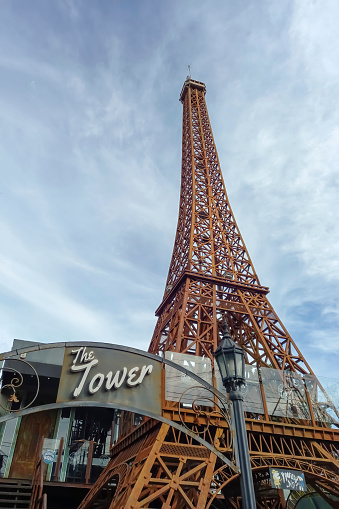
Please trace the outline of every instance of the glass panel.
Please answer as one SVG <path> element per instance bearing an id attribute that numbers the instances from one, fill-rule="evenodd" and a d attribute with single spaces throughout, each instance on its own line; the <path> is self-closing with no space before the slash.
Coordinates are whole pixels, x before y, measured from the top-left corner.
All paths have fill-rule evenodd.
<path id="1" fill-rule="evenodd" d="M 245 378 L 246 384 L 241 390 L 244 396 L 244 400 L 243 405 L 246 412 L 257 414 L 264 414 L 264 409 L 262 399 L 257 368 L 255 366 L 245 365 Z"/>
<path id="2" fill-rule="evenodd" d="M 89 442 L 73 442 L 70 446 L 70 452 L 68 460 L 67 470 L 66 477 L 66 482 L 81 483 L 85 483 L 86 479 L 86 470 L 88 454 L 89 446 Z"/>
<path id="3" fill-rule="evenodd" d="M 271 368 L 261 368 L 262 378 L 267 406 L 269 415 L 310 420 L 310 414 L 302 379 L 300 375 L 294 372 L 282 371 Z"/>
<path id="4" fill-rule="evenodd" d="M 237 377 L 239 377 L 243 378 L 244 376 L 243 367 L 244 369 L 244 355 L 241 351 L 240 353 L 236 352 L 235 354 L 236 366 L 236 373 Z"/>
<path id="5" fill-rule="evenodd" d="M 223 378 L 225 378 L 227 374 L 226 369 L 225 358 L 223 354 L 222 354 L 220 355 L 219 355 L 217 363 L 216 361 L 217 369 L 220 373 Z"/>
<path id="6" fill-rule="evenodd" d="M 68 433 L 70 421 L 70 410 L 71 409 L 68 408 L 60 410 L 61 415 L 60 416 L 57 434 L 56 439 L 58 443 L 58 448 L 62 437 L 64 441 L 62 453 L 59 473 L 58 480 L 61 480 L 62 467 L 64 463 L 64 461 L 66 450 Z M 54 474 L 56 465 L 58 450 L 56 452 L 56 458 L 53 464 L 52 469 L 50 475 L 50 479 L 53 479 Z"/>
<path id="7" fill-rule="evenodd" d="M 256 414 L 264 414 L 264 411 L 258 375 L 257 368 L 249 365 L 245 365 L 245 377 L 246 383 L 245 387 L 241 388 L 244 398 L 243 405 L 244 411 Z M 225 390 L 222 383 L 221 378 L 218 372 L 216 375 L 216 386 L 219 391 L 223 394 L 225 394 Z"/>
<path id="8" fill-rule="evenodd" d="M 165 398 L 169 401 L 179 401 L 181 397 L 181 402 L 187 405 L 192 405 L 194 400 L 197 405 L 210 406 L 214 404 L 209 400 L 213 399 L 213 395 L 209 391 L 205 389 L 190 377 L 170 366 L 165 365 Z M 165 352 L 165 358 L 174 362 L 201 377 L 210 384 L 212 384 L 211 359 L 174 352 Z"/>
<path id="9" fill-rule="evenodd" d="M 113 410 L 95 408 L 96 409 L 76 408 L 75 414 L 69 439 L 69 454 L 66 477 L 66 482 L 85 483 L 86 477 L 86 470 L 90 448 L 90 443 L 93 443 L 93 454 L 89 482 L 94 482 L 100 474 L 102 470 L 109 460 L 109 441 L 107 437 L 110 432 L 114 414 Z"/>
<path id="10" fill-rule="evenodd" d="M 54 471 L 57 459 L 58 452 L 60 443 L 60 440 L 57 439 L 45 438 L 43 442 L 42 456 L 43 462 L 49 466 L 49 469 Z M 50 474 L 48 471 L 47 475 L 49 480 Z"/>
<path id="11" fill-rule="evenodd" d="M 227 378 L 231 377 L 234 378 L 236 374 L 235 365 L 235 361 L 234 357 L 235 355 L 233 351 L 232 354 L 228 356 L 225 360 L 226 364 L 226 368 L 227 374 L 226 373 Z"/>
<path id="12" fill-rule="evenodd" d="M 3 434 L 0 450 L 0 477 L 4 477 L 5 472 L 8 458 L 10 453 L 12 443 L 17 423 L 17 418 L 13 418 L 4 423 L 5 428 Z"/>
<path id="13" fill-rule="evenodd" d="M 305 384 L 310 396 L 314 417 L 316 421 L 324 423 L 328 425 L 339 419 L 337 418 L 335 406 L 328 394 L 325 390 L 320 381 L 315 376 L 309 375 L 304 375 Z"/>

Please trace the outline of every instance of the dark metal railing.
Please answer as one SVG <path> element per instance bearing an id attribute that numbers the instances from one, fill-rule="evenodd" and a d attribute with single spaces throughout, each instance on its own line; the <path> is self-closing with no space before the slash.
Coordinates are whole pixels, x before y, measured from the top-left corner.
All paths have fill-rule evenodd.
<path id="1" fill-rule="evenodd" d="M 43 493 L 44 471 L 44 464 L 42 456 L 44 437 L 41 437 L 39 447 L 37 453 L 37 460 L 35 469 L 32 480 L 32 492 L 30 502 L 29 509 L 47 509 L 47 494 Z"/>
<path id="2" fill-rule="evenodd" d="M 59 475 L 61 464 L 62 454 L 64 442 L 64 438 L 62 437 L 61 437 L 59 445 L 57 458 L 55 470 L 53 477 L 53 481 L 58 481 L 59 479 Z"/>

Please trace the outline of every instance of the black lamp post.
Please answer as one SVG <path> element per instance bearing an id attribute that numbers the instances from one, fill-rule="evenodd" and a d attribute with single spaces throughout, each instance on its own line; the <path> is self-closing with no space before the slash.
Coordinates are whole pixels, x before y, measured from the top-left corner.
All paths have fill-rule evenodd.
<path id="1" fill-rule="evenodd" d="M 241 392 L 241 386 L 245 384 L 245 359 L 243 349 L 234 343 L 230 335 L 226 321 L 223 322 L 223 330 L 222 341 L 215 352 L 214 356 L 218 365 L 224 387 L 229 394 L 229 398 L 233 403 L 234 424 L 235 428 L 241 474 L 240 478 L 243 503 L 242 504 L 244 509 L 255 509 L 256 505 L 253 482 L 250 460 L 243 407 L 243 396 Z"/>

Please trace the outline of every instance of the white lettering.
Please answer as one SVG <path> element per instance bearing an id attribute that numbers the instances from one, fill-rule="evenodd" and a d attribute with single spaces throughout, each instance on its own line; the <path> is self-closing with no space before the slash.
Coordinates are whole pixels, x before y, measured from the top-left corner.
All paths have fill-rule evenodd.
<path id="1" fill-rule="evenodd" d="M 89 362 L 89 363 L 81 365 L 77 365 L 77 366 L 73 364 L 71 367 L 71 371 L 74 372 L 84 371 L 84 373 L 80 382 L 79 386 L 74 390 L 73 395 L 74 398 L 78 397 L 82 390 L 88 375 L 91 368 L 97 364 L 98 364 L 98 359 L 94 359 Z"/>
<path id="2" fill-rule="evenodd" d="M 78 359 L 79 354 L 82 349 L 83 348 L 78 348 L 80 349 L 72 350 L 71 352 L 72 354 L 76 354 L 76 355 L 73 361 L 73 364 L 77 364 L 76 363 Z"/>
<path id="3" fill-rule="evenodd" d="M 89 352 L 88 356 L 88 360 L 93 360 L 94 359 L 94 355 L 92 350 L 91 352 Z"/>
<path id="4" fill-rule="evenodd" d="M 153 365 L 144 366 L 146 365 L 144 365 L 141 370 L 140 376 L 136 382 L 136 384 L 140 384 L 142 383 L 145 376 L 152 373 L 153 367 Z"/>
<path id="5" fill-rule="evenodd" d="M 88 354 L 86 351 L 86 347 L 81 347 L 78 349 L 72 350 L 71 353 L 76 355 L 73 361 L 73 365 L 74 363 L 75 365 L 78 360 L 80 352 L 81 354 L 79 361 L 80 363 L 87 362 L 94 360 L 94 356 L 93 351 L 90 351 Z"/>
<path id="6" fill-rule="evenodd" d="M 121 386 L 125 379 L 127 374 L 127 368 L 125 367 L 124 366 L 120 380 L 119 379 L 120 371 L 117 371 L 112 379 L 113 374 L 111 370 L 106 377 L 107 381 L 105 386 L 106 390 L 108 390 L 113 389 L 111 388 L 117 389 Z"/>
<path id="7" fill-rule="evenodd" d="M 104 378 L 104 374 L 100 373 L 99 373 L 93 377 L 89 385 L 89 389 L 88 389 L 90 394 L 93 394 L 99 390 L 103 383 L 105 376 Z M 95 385 L 96 381 L 97 383 L 96 388 Z"/>
<path id="8" fill-rule="evenodd" d="M 126 381 L 126 384 L 130 387 L 136 386 L 138 383 L 138 381 L 137 380 L 133 382 L 133 379 L 135 379 L 137 371 L 139 371 L 139 368 L 137 367 L 133 367 L 135 368 L 131 368 L 128 374 L 128 377 Z"/>
<path id="9" fill-rule="evenodd" d="M 141 368 L 136 366 L 128 370 L 126 366 L 124 368 L 115 372 L 109 371 L 106 376 L 102 373 L 97 373 L 89 380 L 88 387 L 89 394 L 93 395 L 102 387 L 106 377 L 106 382 L 103 388 L 107 391 L 113 389 L 119 389 L 125 381 L 126 387 L 134 387 L 141 384 L 146 376 L 153 372 L 153 364 L 141 366 Z M 99 363 L 99 360 L 95 358 L 93 351 L 87 352 L 86 347 L 81 347 L 70 351 L 74 358 L 70 368 L 71 372 L 76 373 L 83 372 L 80 382 L 73 392 L 73 397 L 76 398 L 81 394 L 88 379 L 91 369 Z"/>

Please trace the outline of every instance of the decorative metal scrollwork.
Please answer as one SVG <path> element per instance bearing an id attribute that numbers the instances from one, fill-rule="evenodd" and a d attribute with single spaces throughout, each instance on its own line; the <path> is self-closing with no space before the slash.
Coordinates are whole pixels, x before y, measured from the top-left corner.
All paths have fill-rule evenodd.
<path id="1" fill-rule="evenodd" d="M 2 369 L 0 392 L 3 396 L 3 391 L 6 389 L 10 391 L 8 402 L 13 403 L 19 403 L 19 399 L 17 396 L 17 389 L 22 387 L 24 381 L 24 377 L 20 371 L 9 366 L 5 365 Z M 13 361 L 21 362 L 27 365 L 33 372 L 36 378 L 37 385 L 36 392 L 34 396 L 30 402 L 25 406 L 18 409 L 14 409 L 8 408 L 3 406 L 0 399 L 0 407 L 9 412 L 16 412 L 24 410 L 28 408 L 33 404 L 37 397 L 39 392 L 40 386 L 40 382 L 38 374 L 36 370 L 29 362 L 22 359 L 10 359 L 11 363 Z M 13 372 L 15 375 L 9 383 L 2 385 L 2 381 L 4 372 Z"/>
<path id="2" fill-rule="evenodd" d="M 194 429 L 194 431 L 189 427 L 182 416 L 184 400 L 187 399 L 187 392 L 194 390 L 201 390 L 202 386 L 192 386 L 183 392 L 180 398 L 178 411 L 180 419 L 185 428 L 197 435 L 203 434 L 207 432 L 211 424 L 216 425 L 214 421 L 215 418 L 220 417 L 226 421 L 230 430 L 232 431 L 230 411 L 226 399 L 221 399 L 213 392 L 207 388 L 203 388 L 204 393 L 208 392 L 212 395 L 210 397 L 204 394 L 196 396 L 189 404 L 190 408 L 193 410 L 197 417 L 205 417 L 206 424 L 203 425 L 201 430 Z M 233 440 L 233 434 L 231 431 L 230 436 L 231 445 Z M 212 407 L 211 411 L 207 410 L 207 407 Z"/>

